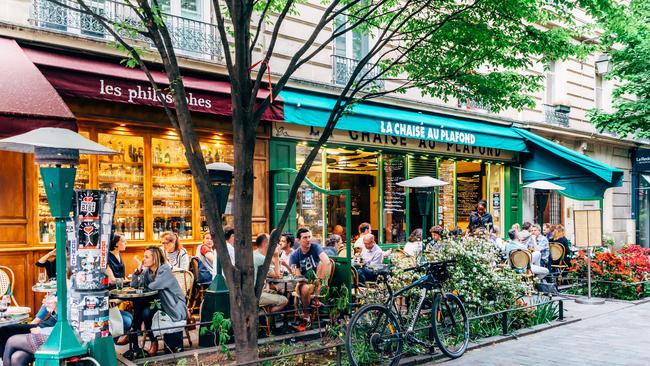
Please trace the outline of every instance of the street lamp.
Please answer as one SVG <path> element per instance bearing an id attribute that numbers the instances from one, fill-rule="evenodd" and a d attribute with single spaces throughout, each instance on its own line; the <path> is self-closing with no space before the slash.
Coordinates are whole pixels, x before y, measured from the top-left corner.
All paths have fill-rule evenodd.
<path id="1" fill-rule="evenodd" d="M 427 218 L 431 210 L 433 199 L 432 193 L 433 193 L 435 187 L 447 185 L 448 183 L 438 179 L 428 176 L 421 176 L 396 183 L 397 185 L 408 188 L 413 188 L 418 202 L 419 213 L 422 217 L 422 221 L 423 239 L 427 237 Z"/>
<path id="2" fill-rule="evenodd" d="M 210 322 L 215 312 L 219 311 L 223 312 L 225 317 L 230 317 L 229 291 L 224 278 L 219 260 L 216 260 L 216 275 L 209 287 L 204 292 L 203 303 L 201 307 L 201 322 Z M 217 199 L 217 203 L 219 211 L 222 215 L 225 212 L 233 178 L 233 167 L 226 163 L 218 162 L 209 164 L 206 167 L 208 171 L 210 182 L 213 192 Z M 199 345 L 205 347 L 216 346 L 213 335 L 206 333 L 200 334 Z M 185 173 L 190 174 L 191 170 L 186 170 Z M 228 255 L 226 251 L 225 255 Z"/>
<path id="3" fill-rule="evenodd" d="M 599 75 L 604 75 L 611 71 L 612 65 L 612 63 L 607 53 L 603 53 L 598 56 L 595 62 L 596 69 L 596 73 Z"/>
<path id="4" fill-rule="evenodd" d="M 103 155 L 114 155 L 118 153 L 88 139 L 71 130 L 60 128 L 39 128 L 23 134 L 0 140 L 0 150 L 35 154 L 35 162 L 39 165 L 51 213 L 56 223 L 56 264 L 57 296 L 57 322 L 47 341 L 35 355 L 37 366 L 58 365 L 60 360 L 87 353 L 87 349 L 81 346 L 68 320 L 67 304 L 66 257 L 66 221 L 70 216 L 76 171 L 80 154 Z"/>

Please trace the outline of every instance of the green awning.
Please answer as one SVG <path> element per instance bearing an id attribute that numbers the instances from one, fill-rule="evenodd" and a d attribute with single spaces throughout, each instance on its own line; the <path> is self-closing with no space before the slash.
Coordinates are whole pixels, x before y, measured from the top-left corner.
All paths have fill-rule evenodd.
<path id="1" fill-rule="evenodd" d="M 550 181 L 566 188 L 566 190 L 558 192 L 568 197 L 580 200 L 590 200 L 603 198 L 604 191 L 608 188 L 622 186 L 623 171 L 605 164 L 523 129 L 513 128 L 516 132 L 526 140 L 530 154 L 523 159 L 523 179 L 525 183 L 541 180 Z"/>
<path id="2" fill-rule="evenodd" d="M 402 109 L 367 103 L 354 105 L 337 123 L 337 129 L 372 133 L 457 144 L 484 147 L 523 152 L 528 151 L 522 137 L 511 128 L 507 127 L 455 118 L 423 113 Z M 336 98 L 321 96 L 302 92 L 285 90 L 279 93 L 284 103 L 285 122 L 316 127 L 324 127 L 336 102 Z"/>

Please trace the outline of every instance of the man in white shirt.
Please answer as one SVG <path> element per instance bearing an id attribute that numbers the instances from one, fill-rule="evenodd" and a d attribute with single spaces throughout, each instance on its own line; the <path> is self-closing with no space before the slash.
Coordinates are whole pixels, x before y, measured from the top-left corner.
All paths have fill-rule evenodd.
<path id="1" fill-rule="evenodd" d="M 366 280 L 373 281 L 377 279 L 377 273 L 368 266 L 383 264 L 383 250 L 376 244 L 374 235 L 370 234 L 367 234 L 362 237 L 364 247 L 359 255 L 364 266 L 358 269 L 359 279 L 359 283 L 365 283 Z"/>
<path id="2" fill-rule="evenodd" d="M 363 248 L 364 244 L 363 239 L 365 235 L 370 234 L 371 234 L 371 226 L 369 223 L 365 222 L 359 225 L 359 236 L 354 245 L 355 248 Z"/>
<path id="3" fill-rule="evenodd" d="M 530 234 L 522 232 L 517 233 L 515 229 L 509 231 L 509 237 L 510 241 L 506 245 L 505 249 L 508 262 L 510 262 L 510 253 L 514 250 L 521 250 L 528 251 L 528 247 L 524 244 L 522 244 L 523 241 L 528 240 L 528 236 L 530 236 Z M 531 263 L 531 271 L 540 279 L 541 279 L 547 276 L 549 272 L 547 269 L 536 264 L 534 264 L 536 259 L 538 262 L 541 255 L 539 251 L 534 251 L 536 252 L 531 253 L 532 262 Z"/>
<path id="4" fill-rule="evenodd" d="M 288 303 L 288 299 L 284 296 L 263 290 L 259 300 L 259 307 L 267 306 L 271 306 L 271 312 L 277 312 L 282 310 Z M 260 234 L 256 240 L 257 250 L 254 251 L 254 256 L 255 278 L 258 276 L 258 270 L 263 264 L 268 250 L 269 238 L 267 234 Z M 271 264 L 267 273 L 268 277 L 278 278 L 282 276 L 280 273 L 279 254 L 275 251 Z"/>

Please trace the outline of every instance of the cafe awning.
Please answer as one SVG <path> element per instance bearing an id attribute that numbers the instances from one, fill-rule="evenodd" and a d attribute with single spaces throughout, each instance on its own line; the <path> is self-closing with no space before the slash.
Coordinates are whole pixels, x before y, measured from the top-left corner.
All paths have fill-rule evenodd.
<path id="1" fill-rule="evenodd" d="M 449 143 L 524 152 L 527 148 L 522 137 L 512 129 L 508 127 L 458 118 L 423 113 L 410 110 L 367 103 L 355 105 L 341 117 L 336 126 L 337 129 L 364 132 Z M 295 91 L 285 91 L 280 93 L 284 103 L 284 116 L 286 122 L 305 126 L 324 127 L 336 102 L 336 98 Z"/>
<path id="2" fill-rule="evenodd" d="M 62 96 L 159 107 L 162 106 L 144 72 L 138 68 L 129 68 L 121 64 L 117 60 L 113 62 L 89 58 L 83 58 L 37 49 L 25 48 L 24 52 Z M 231 87 L 229 82 L 205 76 L 183 75 L 183 81 L 186 88 L 188 104 L 191 111 L 226 116 L 232 116 Z M 167 76 L 164 72 L 151 70 L 152 77 L 160 87 L 166 101 L 170 105 L 174 104 Z M 273 103 L 262 116 L 262 120 L 275 121 L 283 121 L 283 111 L 281 98 L 276 98 Z M 258 100 L 266 98 L 270 92 L 262 87 L 258 94 Z"/>
<path id="3" fill-rule="evenodd" d="M 0 38 L 0 54 L 2 58 L 0 65 L 0 137 L 7 137 L 21 134 L 40 127 L 55 127 L 66 128 L 77 131 L 75 117 L 56 91 L 13 39 Z"/>
<path id="4" fill-rule="evenodd" d="M 569 197 L 580 200 L 590 200 L 603 198 L 604 191 L 611 187 L 618 187 L 622 185 L 623 177 L 623 171 L 600 162 L 526 130 L 518 128 L 513 128 L 517 133 L 524 138 L 531 153 L 523 158 L 523 179 L 524 183 L 540 180 L 548 181 L 567 188 L 559 193 Z"/>

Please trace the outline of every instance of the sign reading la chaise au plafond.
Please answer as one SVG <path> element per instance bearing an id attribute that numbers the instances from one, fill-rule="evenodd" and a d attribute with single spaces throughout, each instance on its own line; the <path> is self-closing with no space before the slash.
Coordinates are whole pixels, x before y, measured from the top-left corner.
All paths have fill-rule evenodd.
<path id="1" fill-rule="evenodd" d="M 423 152 L 442 155 L 505 161 L 514 160 L 515 156 L 514 152 L 490 147 L 472 146 L 476 141 L 476 135 L 470 132 L 458 131 L 425 126 L 410 125 L 406 123 L 381 122 L 380 129 L 381 133 L 339 130 L 335 129 L 328 142 L 357 146 L 365 146 L 379 148 L 388 148 Z M 277 122 L 273 126 L 272 136 L 278 138 L 286 138 L 309 141 L 316 141 L 322 133 L 322 128 Z"/>

